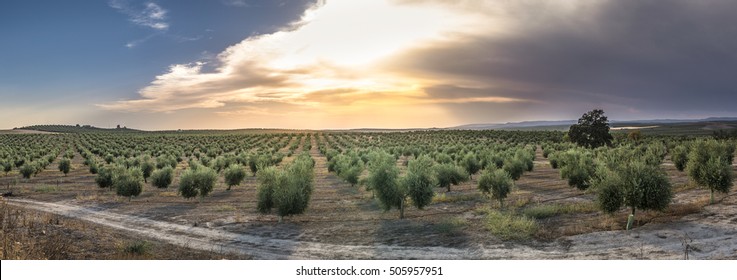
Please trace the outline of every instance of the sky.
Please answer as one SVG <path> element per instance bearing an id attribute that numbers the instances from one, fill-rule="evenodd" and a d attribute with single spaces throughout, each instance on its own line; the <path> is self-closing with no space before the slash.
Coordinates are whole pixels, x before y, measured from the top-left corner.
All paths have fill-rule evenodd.
<path id="1" fill-rule="evenodd" d="M 594 108 L 602 108 L 610 120 L 683 119 L 714 117 L 737 117 L 737 6 L 737 0 L 573 0 L 557 1 L 535 0 L 501 1 L 457 0 L 292 0 L 270 1 L 240 0 L 88 0 L 66 1 L 40 0 L 8 0 L 0 2 L 0 129 L 39 124 L 89 124 L 101 127 L 124 126 L 148 130 L 169 129 L 293 128 L 297 129 L 445 127 L 475 123 L 497 123 L 542 120 L 571 120 Z"/>

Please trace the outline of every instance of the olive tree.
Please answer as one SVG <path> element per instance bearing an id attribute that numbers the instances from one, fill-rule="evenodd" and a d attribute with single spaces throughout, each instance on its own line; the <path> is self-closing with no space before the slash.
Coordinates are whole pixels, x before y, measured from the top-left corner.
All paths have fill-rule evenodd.
<path id="1" fill-rule="evenodd" d="M 104 166 L 99 168 L 95 181 L 100 188 L 109 188 L 113 186 L 112 173 L 113 175 L 112 167 L 108 166 L 106 167 Z"/>
<path id="2" fill-rule="evenodd" d="M 313 190 L 314 178 L 314 162 L 310 156 L 306 154 L 302 154 L 290 164 L 286 165 L 282 172 L 274 167 L 265 167 L 257 171 L 257 177 L 259 184 L 257 191 L 258 202 L 257 203 L 257 210 L 262 213 L 268 213 L 275 207 L 281 223 L 283 217 L 302 213 L 306 210 Z"/>
<path id="3" fill-rule="evenodd" d="M 486 169 L 479 178 L 478 185 L 478 189 L 483 193 L 487 195 L 491 195 L 492 198 L 498 200 L 501 208 L 503 206 L 503 201 L 511 191 L 511 189 L 514 185 L 513 179 L 509 173 L 502 169 Z"/>
<path id="4" fill-rule="evenodd" d="M 227 168 L 225 169 L 224 174 L 225 181 L 227 185 L 227 190 L 231 190 L 232 186 L 239 185 L 244 179 L 246 175 L 246 172 L 242 165 L 236 164 L 232 164 Z"/>
<path id="5" fill-rule="evenodd" d="M 217 173 L 213 170 L 204 166 L 200 166 L 195 169 L 189 169 L 182 173 L 180 180 L 178 191 L 184 198 L 189 199 L 199 195 L 202 198 L 208 195 L 213 190 L 217 177 Z"/>
<path id="6" fill-rule="evenodd" d="M 442 188 L 446 188 L 448 193 L 451 191 L 451 185 L 457 185 L 461 183 L 469 180 L 468 174 L 462 168 L 451 163 L 446 163 L 442 164 L 439 164 L 434 167 L 437 178 L 438 186 Z"/>
<path id="7" fill-rule="evenodd" d="M 134 196 L 138 196 L 142 192 L 143 186 L 143 176 L 142 172 L 139 168 L 131 167 L 133 168 L 123 169 L 125 168 L 114 169 L 112 176 L 113 187 L 115 188 L 117 195 L 129 198 L 129 202 Z"/>
<path id="8" fill-rule="evenodd" d="M 521 159 L 517 157 L 513 157 L 505 159 L 502 168 L 504 170 L 510 175 L 513 180 L 519 180 L 524 172 L 527 168 L 526 163 Z"/>
<path id="9" fill-rule="evenodd" d="M 401 210 L 403 206 L 403 202 L 404 198 L 400 191 L 398 178 L 399 174 L 399 170 L 396 166 L 394 156 L 383 151 L 378 151 L 371 154 L 368 168 L 369 172 L 367 179 L 367 185 L 372 189 L 379 200 L 384 210 L 389 210 L 394 207 Z M 403 218 L 403 213 L 400 212 L 400 218 Z"/>
<path id="10" fill-rule="evenodd" d="M 155 186 L 162 189 L 167 188 L 173 181 L 173 168 L 169 166 L 165 166 L 164 168 L 155 170 L 151 175 L 152 183 Z"/>
<path id="11" fill-rule="evenodd" d="M 21 167 L 20 165 L 19 172 L 21 173 L 22 177 L 28 179 L 33 175 L 36 173 L 36 166 L 32 163 L 24 163 Z"/>
<path id="12" fill-rule="evenodd" d="M 662 211 L 669 205 L 672 199 L 673 195 L 666 173 L 657 166 L 649 165 L 643 162 L 635 160 L 613 169 L 601 167 L 597 171 L 597 178 L 593 181 L 597 192 L 597 200 L 600 207 L 604 212 L 611 213 L 618 211 L 621 207 L 625 206 L 631 209 L 631 213 L 628 218 L 627 226 L 627 230 L 631 229 L 634 221 L 635 214 L 637 209 L 644 210 L 655 210 Z"/>
<path id="13" fill-rule="evenodd" d="M 61 171 L 66 177 L 69 172 L 70 172 L 71 166 L 71 160 L 67 158 L 62 158 L 59 162 L 58 167 L 59 171 Z"/>
<path id="14" fill-rule="evenodd" d="M 575 150 L 571 150 L 563 154 L 563 165 L 560 169 L 560 175 L 562 179 L 568 179 L 568 186 L 575 187 L 580 190 L 587 190 L 591 184 L 591 179 L 595 171 L 593 157 L 588 153 L 583 153 Z"/>
<path id="15" fill-rule="evenodd" d="M 699 141 L 694 143 L 688 156 L 688 160 L 686 168 L 690 178 L 700 186 L 704 186 L 710 189 L 710 203 L 714 204 L 714 192 L 716 191 L 724 193 L 728 193 L 731 188 L 733 177 L 731 164 L 734 151 L 734 146 L 713 140 Z"/>
<path id="16" fill-rule="evenodd" d="M 684 171 L 687 163 L 688 161 L 688 156 L 689 152 L 688 147 L 683 145 L 679 145 L 674 148 L 671 152 L 671 159 L 678 171 Z"/>
<path id="17" fill-rule="evenodd" d="M 468 152 L 463 158 L 461 162 L 462 165 L 465 170 L 469 175 L 469 179 L 470 177 L 472 180 L 472 175 L 479 171 L 481 167 L 481 165 L 474 154 L 472 152 Z"/>
<path id="18" fill-rule="evenodd" d="M 420 156 L 419 158 L 409 161 L 407 174 L 400 179 L 400 193 L 406 197 L 410 198 L 414 206 L 421 209 L 430 204 L 434 195 L 433 189 L 437 182 L 433 167 L 434 161 L 426 156 Z M 403 214 L 406 202 L 404 202 L 405 198 L 401 204 L 400 213 L 400 218 L 403 218 Z"/>
<path id="19" fill-rule="evenodd" d="M 145 183 L 147 183 L 147 179 L 151 176 L 153 171 L 154 171 L 155 167 L 154 163 L 149 160 L 144 159 L 139 165 L 140 169 L 141 169 L 143 178 Z M 167 166 L 163 168 L 170 167 L 171 166 Z"/>

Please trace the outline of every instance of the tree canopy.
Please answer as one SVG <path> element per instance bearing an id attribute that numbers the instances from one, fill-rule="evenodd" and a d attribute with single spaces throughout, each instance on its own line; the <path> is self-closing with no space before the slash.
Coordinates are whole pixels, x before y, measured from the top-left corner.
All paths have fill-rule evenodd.
<path id="1" fill-rule="evenodd" d="M 604 111 L 601 109 L 595 109 L 586 113 L 579 119 L 577 124 L 571 126 L 568 133 L 569 139 L 580 146 L 591 148 L 594 148 L 606 145 L 611 147 L 613 138 L 609 132 L 610 126 L 609 128 L 608 118 L 604 115 Z"/>

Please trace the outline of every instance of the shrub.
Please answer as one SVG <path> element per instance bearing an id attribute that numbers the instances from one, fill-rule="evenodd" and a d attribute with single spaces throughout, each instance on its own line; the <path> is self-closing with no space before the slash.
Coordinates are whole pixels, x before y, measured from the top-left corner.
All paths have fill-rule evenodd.
<path id="1" fill-rule="evenodd" d="M 71 163 L 70 159 L 66 158 L 62 158 L 59 163 L 58 166 L 59 171 L 60 171 L 65 174 L 63 175 L 66 176 L 70 171 L 71 167 Z"/>
<path id="2" fill-rule="evenodd" d="M 446 163 L 442 164 L 435 165 L 435 173 L 437 177 L 438 186 L 442 188 L 447 188 L 447 192 L 451 192 L 450 185 L 457 185 L 468 180 L 469 178 L 466 172 L 462 168 L 451 163 Z"/>
<path id="3" fill-rule="evenodd" d="M 478 185 L 478 189 L 483 193 L 487 195 L 491 195 L 492 198 L 498 200 L 501 206 L 503 207 L 503 201 L 511 191 L 511 189 L 514 185 L 512 177 L 510 176 L 508 172 L 502 169 L 486 169 L 479 178 Z"/>
<path id="4" fill-rule="evenodd" d="M 160 189 L 167 188 L 172 183 L 173 179 L 173 170 L 174 169 L 169 166 L 165 166 L 164 168 L 154 171 L 151 176 L 152 182 L 152 184 L 158 188 L 162 188 Z"/>
<path id="5" fill-rule="evenodd" d="M 89 164 L 89 172 L 92 174 L 97 174 L 99 170 L 98 164 L 94 161 L 91 161 Z"/>
<path id="6" fill-rule="evenodd" d="M 4 162 L 3 171 L 4 171 L 6 175 L 12 170 L 13 165 L 9 162 Z"/>
<path id="7" fill-rule="evenodd" d="M 232 186 L 239 185 L 244 179 L 246 175 L 246 171 L 241 165 L 237 164 L 233 164 L 224 170 L 224 175 L 225 181 L 227 185 L 227 190 L 230 190 Z"/>
<path id="8" fill-rule="evenodd" d="M 178 191 L 184 198 L 189 199 L 199 195 L 201 198 L 206 196 L 213 190 L 217 177 L 217 173 L 208 167 L 200 166 L 195 170 L 189 169 L 182 173 L 179 186 Z"/>

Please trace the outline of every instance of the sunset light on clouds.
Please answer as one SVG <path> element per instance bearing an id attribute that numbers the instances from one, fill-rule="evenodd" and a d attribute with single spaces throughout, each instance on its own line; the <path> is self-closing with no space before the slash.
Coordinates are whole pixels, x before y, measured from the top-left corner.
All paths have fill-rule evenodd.
<path id="1" fill-rule="evenodd" d="M 75 79 L 89 74 L 91 80 L 107 80 L 118 86 L 91 85 L 84 97 L 54 103 L 71 111 L 68 118 L 36 116 L 26 121 L 10 121 L 4 113 L 0 126 L 15 126 L 39 123 L 97 122 L 103 126 L 119 122 L 144 129 L 278 127 L 285 128 L 436 127 L 512 121 L 573 119 L 592 107 L 603 107 L 616 119 L 674 117 L 737 116 L 733 107 L 724 104 L 737 104 L 734 80 L 725 73 L 737 73 L 736 59 L 730 50 L 737 49 L 733 15 L 737 8 L 733 1 L 467 1 L 421 0 L 284 2 L 286 8 L 268 1 L 224 1 L 214 4 L 233 13 L 244 11 L 256 17 L 260 9 L 274 9 L 269 25 L 242 24 L 248 34 L 235 41 L 231 31 L 216 43 L 218 30 L 240 27 L 224 20 L 220 28 L 194 25 L 197 21 L 186 22 L 195 7 L 172 9 L 176 2 L 141 2 L 117 0 L 108 2 L 106 8 L 137 35 L 124 39 L 129 54 L 117 49 L 128 70 L 109 68 L 114 74 L 98 79 L 89 71 L 107 71 L 101 68 L 84 69 Z M 50 95 L 69 96 L 76 89 L 42 88 L 24 89 L 23 83 L 9 80 L 0 89 L 4 97 L 20 96 L 23 90 L 42 90 Z M 144 52 L 161 54 L 154 58 Z M 219 17 L 216 12 L 204 17 Z M 130 61 L 141 60 L 138 67 Z"/>

